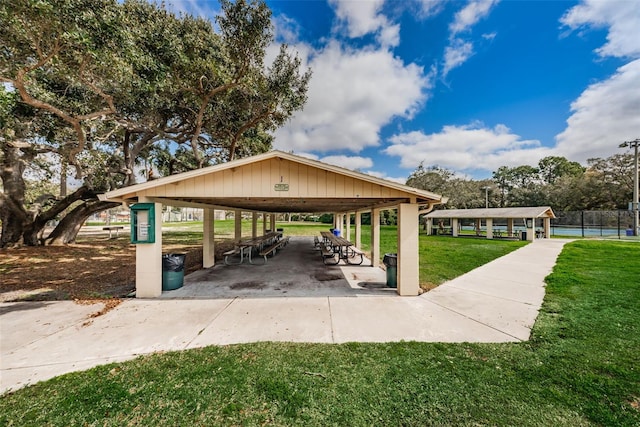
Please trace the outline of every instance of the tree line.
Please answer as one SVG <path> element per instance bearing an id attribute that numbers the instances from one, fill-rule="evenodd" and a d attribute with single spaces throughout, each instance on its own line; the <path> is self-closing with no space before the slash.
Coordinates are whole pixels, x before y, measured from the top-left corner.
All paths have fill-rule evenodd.
<path id="1" fill-rule="evenodd" d="M 447 204 L 440 207 L 446 209 L 461 209 L 489 207 L 505 207 L 550 206 L 556 211 L 627 209 L 633 195 L 633 155 L 623 153 L 604 158 L 595 158 L 589 159 L 586 167 L 560 156 L 551 156 L 541 159 L 536 167 L 528 165 L 512 167 L 503 166 L 494 171 L 490 179 L 474 180 L 458 176 L 452 171 L 436 166 L 418 166 L 407 180 L 407 185 L 437 193 L 449 197 Z"/>
<path id="2" fill-rule="evenodd" d="M 136 183 L 141 171 L 146 179 L 173 174 L 268 151 L 272 145 L 271 133 L 305 105 L 311 72 L 302 69 L 300 58 L 282 45 L 272 64 L 265 64 L 267 49 L 274 40 L 270 9 L 260 0 L 221 0 L 221 12 L 214 22 L 185 14 L 177 16 L 160 4 L 139 0 L 38 0 L 4 0 L 0 5 L 0 175 L 3 187 L 0 195 L 1 247 L 18 245 L 62 244 L 74 241 L 81 224 L 92 214 L 116 205 L 98 200 L 97 194 Z M 60 220 L 53 231 L 44 236 L 45 225 L 53 219 Z M 67 195 L 71 173 L 76 190 Z M 59 178 L 58 189 L 45 184 Z"/>

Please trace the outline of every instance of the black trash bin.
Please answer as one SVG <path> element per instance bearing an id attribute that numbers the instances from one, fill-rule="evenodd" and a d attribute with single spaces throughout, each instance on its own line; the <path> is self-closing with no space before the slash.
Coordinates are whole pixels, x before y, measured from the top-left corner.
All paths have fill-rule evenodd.
<path id="1" fill-rule="evenodd" d="M 397 288 L 397 253 L 386 253 L 383 258 L 383 262 L 386 267 L 387 287 L 393 288 Z"/>
<path id="2" fill-rule="evenodd" d="M 183 286 L 184 276 L 184 270 L 186 254 L 178 254 L 170 253 L 162 256 L 162 290 L 165 291 L 178 289 Z"/>
<path id="3" fill-rule="evenodd" d="M 527 231 L 522 231 L 521 234 L 521 239 L 522 241 L 526 241 L 527 239 Z"/>

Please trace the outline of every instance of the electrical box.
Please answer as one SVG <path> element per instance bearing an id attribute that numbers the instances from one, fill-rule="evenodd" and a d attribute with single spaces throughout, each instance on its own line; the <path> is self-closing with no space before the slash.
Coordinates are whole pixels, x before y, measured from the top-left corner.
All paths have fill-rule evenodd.
<path id="1" fill-rule="evenodd" d="M 144 243 L 155 243 L 155 203 L 138 203 L 130 206 L 131 214 L 131 243 L 137 244 Z"/>

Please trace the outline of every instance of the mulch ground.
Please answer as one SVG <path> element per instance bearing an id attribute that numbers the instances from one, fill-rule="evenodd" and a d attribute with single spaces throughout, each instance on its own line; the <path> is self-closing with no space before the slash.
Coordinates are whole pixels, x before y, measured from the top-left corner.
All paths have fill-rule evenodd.
<path id="1" fill-rule="evenodd" d="M 65 246 L 26 247 L 0 250 L 0 302 L 16 301 L 71 300 L 94 300 L 120 298 L 130 296 L 135 289 L 135 245 L 130 244 L 127 238 L 106 240 L 90 239 Z M 202 245 L 179 245 L 163 245 L 163 253 L 174 252 L 187 254 L 185 262 L 185 275 L 202 267 Z M 227 250 L 233 245 L 229 242 L 216 242 L 216 258 L 220 259 L 220 254 Z"/>

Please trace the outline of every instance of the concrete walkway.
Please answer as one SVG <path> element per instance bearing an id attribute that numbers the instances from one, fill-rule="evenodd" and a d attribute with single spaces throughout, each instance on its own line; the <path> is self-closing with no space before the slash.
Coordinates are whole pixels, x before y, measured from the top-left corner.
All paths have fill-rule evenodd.
<path id="1" fill-rule="evenodd" d="M 379 285 L 384 279 L 384 271 L 368 267 L 343 267 L 342 272 L 350 282 L 353 292 L 331 292 L 325 295 L 315 292 L 256 298 L 249 296 L 197 298 L 184 295 L 180 299 L 126 300 L 115 309 L 102 316 L 91 318 L 91 314 L 98 312 L 103 305 L 79 305 L 71 301 L 0 303 L 0 393 L 70 372 L 87 369 L 102 364 L 122 361 L 158 351 L 181 350 L 203 346 L 266 341 L 313 342 L 319 343 L 416 341 L 427 342 L 516 342 L 527 340 L 544 296 L 544 279 L 550 272 L 566 240 L 551 239 L 537 241 L 453 280 L 419 297 L 400 297 Z M 367 293 L 356 285 L 374 285 L 374 292 Z M 251 266 L 253 272 L 262 267 Z"/>

